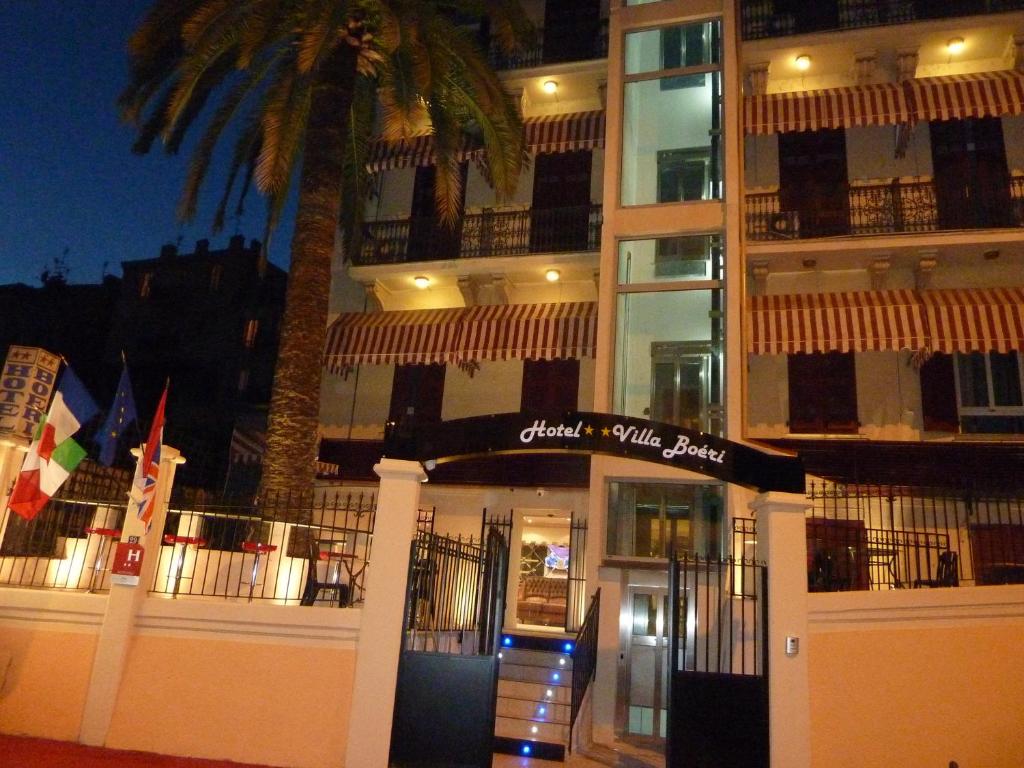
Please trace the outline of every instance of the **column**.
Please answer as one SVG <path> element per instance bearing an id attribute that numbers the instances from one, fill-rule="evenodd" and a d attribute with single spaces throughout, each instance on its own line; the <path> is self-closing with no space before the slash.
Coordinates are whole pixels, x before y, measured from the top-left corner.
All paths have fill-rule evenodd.
<path id="1" fill-rule="evenodd" d="M 384 458 L 373 469 L 380 479 L 373 536 L 373 565 L 366 574 L 366 598 L 362 609 L 345 764 L 346 768 L 387 768 L 397 680 L 397 670 L 401 651 L 410 546 L 414 534 L 421 484 L 428 478 L 418 462 Z"/>
<path id="2" fill-rule="evenodd" d="M 805 511 L 809 503 L 803 495 L 771 492 L 758 495 L 750 505 L 756 516 L 758 554 L 767 564 L 768 654 L 770 739 L 771 765 L 789 768 L 806 768 L 810 767 L 810 709 L 809 705 L 806 534 Z M 796 638 L 798 649 L 787 652 L 787 639 Z"/>
<path id="3" fill-rule="evenodd" d="M 82 743 L 99 746 L 105 743 L 134 630 L 135 616 L 152 583 L 158 561 L 168 502 L 177 464 L 185 462 L 178 450 L 164 444 L 161 449 L 160 471 L 155 493 L 155 503 L 150 529 L 148 533 L 130 505 L 122 528 L 122 541 L 127 541 L 129 536 L 138 536 L 144 552 L 139 584 L 135 586 L 112 584 L 98 641 L 79 736 Z"/>

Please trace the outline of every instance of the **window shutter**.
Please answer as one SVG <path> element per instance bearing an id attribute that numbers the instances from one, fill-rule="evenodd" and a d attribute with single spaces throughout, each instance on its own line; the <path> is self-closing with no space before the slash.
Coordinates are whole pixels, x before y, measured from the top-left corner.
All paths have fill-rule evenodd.
<path id="1" fill-rule="evenodd" d="M 521 404 L 521 411 L 545 413 L 576 410 L 578 406 L 579 374 L 579 359 L 559 359 L 555 360 L 524 360 Z"/>
<path id="2" fill-rule="evenodd" d="M 938 431 L 955 432 L 959 431 L 959 424 L 954 375 L 953 359 L 951 355 L 936 353 L 920 368 L 920 378 L 922 405 L 923 427 L 925 431 Z"/>
<path id="3" fill-rule="evenodd" d="M 855 368 L 853 353 L 829 352 L 831 353 L 793 354 L 788 356 L 789 400 L 789 425 L 791 433 L 826 433 L 843 434 L 856 433 L 859 426 L 857 411 Z"/>
<path id="4" fill-rule="evenodd" d="M 417 423 L 434 422 L 441 420 L 445 372 L 445 365 L 441 364 L 396 365 L 389 411 L 389 421 L 400 423 L 411 415 Z"/>

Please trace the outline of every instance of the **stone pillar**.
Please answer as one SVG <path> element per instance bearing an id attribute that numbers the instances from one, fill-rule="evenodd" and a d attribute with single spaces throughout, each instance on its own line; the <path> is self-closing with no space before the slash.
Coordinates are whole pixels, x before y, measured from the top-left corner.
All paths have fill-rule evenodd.
<path id="1" fill-rule="evenodd" d="M 155 493 L 154 510 L 148 534 L 130 502 L 122 529 L 121 541 L 128 541 L 129 536 L 137 536 L 144 549 L 139 585 L 111 584 L 107 605 L 97 644 L 79 735 L 81 743 L 100 746 L 105 743 L 121 683 L 124 667 L 133 637 L 135 617 L 152 584 L 159 559 L 168 501 L 173 485 L 176 466 L 184 461 L 177 449 L 163 444 L 161 451 L 160 471 Z"/>
<path id="2" fill-rule="evenodd" d="M 808 669 L 807 560 L 805 510 L 809 505 L 804 495 L 772 492 L 759 494 L 750 505 L 756 516 L 758 554 L 767 563 L 768 655 L 770 738 L 771 765 L 789 768 L 807 768 L 811 765 L 810 748 L 810 717 Z M 799 645 L 796 652 L 787 652 L 787 641 L 794 637 Z"/>
<path id="3" fill-rule="evenodd" d="M 401 650 L 410 548 L 415 529 L 421 482 L 426 481 L 426 474 L 418 462 L 383 458 L 373 469 L 381 479 L 373 535 L 373 564 L 366 574 L 366 597 L 362 608 L 345 764 L 346 768 L 387 768 L 397 680 L 397 671 Z"/>

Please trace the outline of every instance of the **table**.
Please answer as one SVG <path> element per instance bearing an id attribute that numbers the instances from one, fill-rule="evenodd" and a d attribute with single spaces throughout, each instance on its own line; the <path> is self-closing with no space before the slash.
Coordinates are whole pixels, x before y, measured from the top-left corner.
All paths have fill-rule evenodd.
<path id="1" fill-rule="evenodd" d="M 248 602 L 252 601 L 258 570 L 259 561 L 262 554 L 268 554 L 276 551 L 278 546 L 266 543 L 253 541 L 243 541 L 240 546 L 244 552 L 255 554 L 251 575 Z"/>
<path id="2" fill-rule="evenodd" d="M 328 563 L 327 583 L 334 585 L 341 585 L 341 568 L 343 568 L 348 579 L 347 583 L 348 589 L 347 596 L 343 601 L 339 593 L 339 603 L 343 608 L 345 604 L 351 604 L 354 593 L 354 565 L 356 558 L 356 554 L 330 550 L 320 550 L 319 559 Z"/>
<path id="3" fill-rule="evenodd" d="M 174 585 L 172 591 L 172 597 L 176 599 L 178 592 L 184 560 L 184 551 L 188 546 L 192 545 L 197 548 L 206 546 L 207 542 L 205 539 L 195 536 L 186 536 L 171 534 L 165 534 L 163 538 L 163 543 L 172 545 L 172 562 L 177 554 L 177 546 L 182 545 L 181 557 L 177 560 L 176 571 L 174 578 Z"/>
<path id="4" fill-rule="evenodd" d="M 96 576 L 102 572 L 106 563 L 108 540 L 120 539 L 122 532 L 120 529 L 97 527 L 88 527 L 83 530 L 86 534 L 100 537 L 99 547 L 90 578 L 88 592 L 93 592 L 95 588 L 95 584 Z"/>

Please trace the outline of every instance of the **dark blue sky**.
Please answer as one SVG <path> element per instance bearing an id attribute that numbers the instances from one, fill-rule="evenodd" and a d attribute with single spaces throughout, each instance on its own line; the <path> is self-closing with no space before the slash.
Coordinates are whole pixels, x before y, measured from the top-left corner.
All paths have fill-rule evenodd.
<path id="1" fill-rule="evenodd" d="M 70 282 L 99 282 L 106 261 L 106 272 L 121 276 L 120 261 L 155 257 L 163 243 L 180 241 L 183 252 L 190 252 L 196 239 L 209 237 L 213 248 L 225 246 L 236 226 L 230 221 L 219 235 L 210 231 L 213 210 L 222 188 L 220 175 L 212 175 L 205 188 L 204 202 L 192 224 L 178 224 L 173 214 L 187 163 L 187 147 L 177 156 L 168 156 L 156 148 L 146 157 L 131 154 L 132 130 L 119 121 L 115 100 L 127 81 L 126 40 L 150 5 L 150 0 L 0 0 L 0 28 L 3 39 L 3 62 L 0 66 L 0 283 L 23 282 L 38 286 L 41 269 L 66 250 Z M 251 195 L 238 231 L 249 239 L 262 237 L 265 207 L 261 198 Z M 272 242 L 271 260 L 286 267 L 292 215 L 290 209 Z M 221 156 L 227 156 L 231 146 L 223 146 Z"/>

